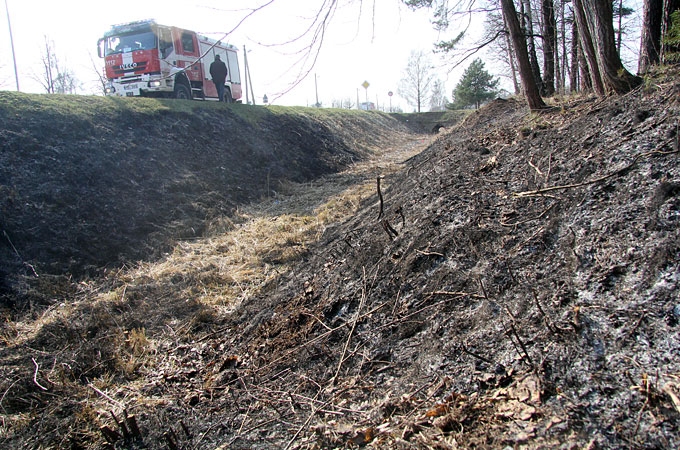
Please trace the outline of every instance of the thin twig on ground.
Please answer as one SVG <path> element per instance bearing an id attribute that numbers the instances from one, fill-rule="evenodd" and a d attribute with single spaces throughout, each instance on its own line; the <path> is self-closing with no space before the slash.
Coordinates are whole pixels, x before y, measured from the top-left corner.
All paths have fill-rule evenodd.
<path id="1" fill-rule="evenodd" d="M 514 197 L 526 197 L 542 195 L 543 193 L 559 190 L 565 190 L 590 185 L 599 183 L 613 177 L 624 174 L 634 166 L 641 158 L 650 156 L 655 154 L 664 155 L 678 153 L 678 150 L 669 152 L 665 152 L 658 150 L 644 153 L 636 156 L 631 163 L 611 173 L 602 176 L 595 179 L 579 183 L 571 184 L 567 185 L 553 186 L 531 191 L 526 191 L 513 194 Z M 671 143 L 668 139 L 666 143 Z M 663 145 L 659 147 L 663 149 Z"/>
<path id="2" fill-rule="evenodd" d="M 379 211 L 378 220 L 379 220 L 383 217 L 384 211 L 384 201 L 381 190 L 381 184 L 380 186 L 382 176 L 378 176 L 377 179 L 377 191 L 379 199 Z"/>
<path id="3" fill-rule="evenodd" d="M 34 384 L 44 391 L 47 391 L 48 389 L 40 384 L 37 380 L 37 376 L 39 371 L 39 366 L 35 359 L 33 357 L 32 360 L 35 366 L 35 372 L 34 370 L 33 380 Z"/>
<path id="4" fill-rule="evenodd" d="M 361 314 L 361 311 L 365 302 L 366 296 L 366 271 L 364 266 L 363 271 L 363 281 L 362 294 L 359 306 L 354 320 L 346 341 L 334 376 L 330 381 L 331 384 L 335 384 L 340 371 L 351 339 L 357 323 Z"/>

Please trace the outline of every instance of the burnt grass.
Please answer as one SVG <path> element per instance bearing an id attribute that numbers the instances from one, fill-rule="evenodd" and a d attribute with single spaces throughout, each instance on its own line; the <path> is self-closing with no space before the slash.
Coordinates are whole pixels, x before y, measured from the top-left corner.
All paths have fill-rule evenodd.
<path id="1" fill-rule="evenodd" d="M 371 156 L 371 148 L 406 135 L 403 118 L 366 114 L 324 129 L 301 118 L 280 124 L 263 118 L 253 146 L 232 156 L 248 167 L 240 176 L 206 156 L 216 138 L 191 134 L 187 123 L 213 111 L 188 113 L 170 138 L 152 121 L 119 149 L 110 143 L 100 160 L 91 160 L 85 142 L 101 145 L 105 131 L 76 127 L 70 140 L 54 118 L 23 120 L 5 112 L 2 116 L 2 208 L 5 321 L 3 328 L 0 441 L 4 448 L 181 448 L 185 449 L 354 448 L 678 448 L 680 411 L 680 187 L 679 148 L 680 87 L 677 71 L 665 71 L 625 96 L 560 98 L 546 112 L 530 113 L 519 99 L 495 100 L 439 134 L 430 146 L 381 179 L 375 193 L 349 219 L 326 229 L 286 270 L 230 310 L 220 310 L 172 293 L 198 280 L 179 274 L 166 282 L 105 271 L 130 259 L 160 257 L 176 242 L 188 238 L 188 222 L 199 237 L 213 218 L 231 214 L 240 203 L 262 197 L 267 178 L 305 182 Z M 285 158 L 274 151 L 278 144 L 288 155 L 309 129 L 313 159 Z M 19 176 L 6 165 L 24 151 L 29 191 L 7 182 Z M 31 331 L 22 330 L 22 316 L 40 317 L 40 308 L 51 308 L 50 320 L 36 321 Z M 37 181 L 56 171 L 65 174 L 41 190 Z M 84 220 L 82 207 L 101 209 L 96 221 Z M 40 199 L 50 192 L 65 198 L 63 207 Z M 102 193 L 86 189 L 89 181 L 106 178 Z M 149 222 L 171 231 L 154 241 Z M 191 202 L 179 201 L 198 185 L 204 188 Z M 65 147 L 82 145 L 79 157 L 66 157 Z M 106 291 L 116 293 L 106 302 L 87 301 Z M 55 302 L 77 302 L 79 306 L 59 312 Z M 88 279 L 63 280 L 74 268 Z M 56 211 L 45 225 L 41 214 L 49 207 Z M 128 364 L 122 364 L 116 349 L 125 349 Z M 238 152 L 239 145 L 224 145 L 222 152 Z M 257 190 L 236 192 L 256 180 Z M 159 119 L 165 129 L 178 118 Z M 174 228 L 174 219 L 184 214 L 188 219 Z M 53 274 L 37 281 L 32 271 Z M 122 165 L 126 178 L 110 173 Z"/>
<path id="2" fill-rule="evenodd" d="M 171 251 L 177 241 L 202 237 L 241 205 L 273 195 L 284 183 L 309 181 L 346 168 L 350 163 L 366 159 L 377 141 L 389 138 L 386 130 L 409 131 L 407 127 L 383 114 L 350 116 L 340 121 L 338 112 L 322 111 L 314 118 L 295 111 L 238 105 L 226 109 L 214 104 L 197 102 L 181 105 L 150 99 L 110 99 L 57 96 L 53 98 L 0 92 L 0 225 L 3 231 L 0 247 L 1 292 L 17 294 L 16 285 L 23 282 L 14 275 L 59 275 L 68 273 L 76 277 L 100 275 L 105 268 L 117 269 L 127 262 L 156 259 Z"/>

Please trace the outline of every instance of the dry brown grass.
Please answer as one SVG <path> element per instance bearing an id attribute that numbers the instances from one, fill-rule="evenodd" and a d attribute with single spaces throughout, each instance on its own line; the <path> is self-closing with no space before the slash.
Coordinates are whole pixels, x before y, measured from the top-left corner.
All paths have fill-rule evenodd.
<path id="1" fill-rule="evenodd" d="M 270 200 L 260 205 L 253 205 L 240 211 L 237 224 L 230 231 L 193 242 L 181 242 L 163 261 L 155 263 L 143 263 L 137 268 L 125 274 L 123 278 L 129 284 L 141 279 L 161 284 L 173 284 L 177 289 L 175 295 L 186 298 L 193 298 L 205 305 L 217 307 L 223 312 L 233 310 L 243 299 L 257 294 L 260 288 L 282 273 L 289 270 L 289 265 L 306 252 L 309 244 L 318 240 L 328 225 L 343 220 L 357 210 L 361 202 L 373 193 L 371 185 L 358 185 L 333 196 L 316 208 L 312 203 L 318 203 L 318 190 L 316 202 L 312 202 L 301 190 L 310 188 L 302 187 L 288 198 L 280 200 Z M 290 206 L 284 203 L 292 203 L 299 212 L 295 213 L 280 213 L 281 209 Z M 118 294 L 105 293 L 114 296 Z"/>
<path id="2" fill-rule="evenodd" d="M 320 238 L 328 226 L 345 220 L 358 210 L 362 202 L 376 195 L 374 176 L 394 171 L 403 160 L 421 151 L 430 140 L 425 138 L 411 139 L 402 147 L 386 148 L 376 153 L 375 159 L 355 166 L 343 173 L 327 177 L 312 183 L 285 185 L 284 194 L 241 208 L 236 217 L 216 219 L 210 229 L 216 230 L 210 238 L 181 242 L 162 262 L 144 263 L 124 274 L 122 278 L 126 284 L 134 284 L 138 280 L 159 285 L 173 285 L 175 296 L 196 301 L 224 313 L 231 311 L 244 299 L 258 294 L 261 288 L 281 274 L 290 270 L 290 264 L 298 259 L 306 252 L 309 245 Z M 119 296 L 120 292 L 102 294 Z"/>

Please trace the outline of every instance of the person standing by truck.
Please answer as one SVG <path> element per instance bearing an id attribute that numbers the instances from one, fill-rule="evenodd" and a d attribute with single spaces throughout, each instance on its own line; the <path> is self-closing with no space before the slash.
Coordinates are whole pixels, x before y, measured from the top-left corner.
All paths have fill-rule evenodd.
<path id="1" fill-rule="evenodd" d="M 219 101 L 225 101 L 225 86 L 224 86 L 228 71 L 225 63 L 221 60 L 220 55 L 215 55 L 214 61 L 211 64 L 209 69 L 212 80 L 216 87 Z"/>

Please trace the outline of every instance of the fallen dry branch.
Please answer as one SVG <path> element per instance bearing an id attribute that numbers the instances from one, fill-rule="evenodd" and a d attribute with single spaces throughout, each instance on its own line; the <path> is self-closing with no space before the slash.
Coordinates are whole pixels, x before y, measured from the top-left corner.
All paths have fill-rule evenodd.
<path id="1" fill-rule="evenodd" d="M 355 318 L 352 323 L 352 325 L 342 351 L 335 374 L 329 383 L 333 385 L 336 383 L 338 377 L 347 352 L 347 349 L 349 345 L 355 329 L 363 307 L 366 299 L 366 271 L 364 266 L 363 271 L 363 280 L 362 293 L 360 302 Z"/>
<path id="2" fill-rule="evenodd" d="M 425 311 L 445 304 L 465 296 L 469 296 L 471 298 L 477 298 L 481 299 L 486 297 L 481 295 L 462 292 L 437 291 L 430 293 L 430 296 L 441 295 L 452 296 L 453 298 L 440 301 L 423 307 L 412 312 L 380 326 L 374 329 L 374 331 L 385 329 L 404 322 L 408 319 Z"/>
<path id="3" fill-rule="evenodd" d="M 379 211 L 378 220 L 379 220 L 383 217 L 384 213 L 384 201 L 383 196 L 381 190 L 381 176 L 378 176 L 376 180 L 377 186 L 377 192 L 379 199 Z"/>
<path id="4" fill-rule="evenodd" d="M 502 221 L 500 223 L 502 226 L 507 227 L 513 227 L 534 221 L 539 219 L 543 217 L 549 213 L 557 203 L 558 202 L 556 202 L 551 205 L 539 215 L 534 217 L 513 223 L 506 223 Z"/>
<path id="5" fill-rule="evenodd" d="M 560 190 L 566 190 L 590 185 L 599 183 L 613 177 L 625 174 L 628 171 L 641 159 L 653 155 L 668 155 L 678 153 L 677 150 L 666 152 L 658 150 L 644 153 L 636 156 L 631 163 L 613 172 L 589 181 L 565 185 L 553 186 L 531 191 L 526 191 L 512 194 L 515 197 L 522 198 L 524 197 L 539 196 L 545 193 Z M 662 149 L 665 145 L 663 144 L 658 147 Z M 667 143 L 671 142 L 670 138 Z"/>
<path id="6" fill-rule="evenodd" d="M 465 343 L 461 343 L 461 350 L 465 353 L 486 363 L 490 365 L 494 365 L 494 362 L 476 353 L 469 350 Z"/>
<path id="7" fill-rule="evenodd" d="M 303 431 L 308 427 L 312 420 L 316 415 L 318 413 L 329 405 L 338 397 L 344 393 L 347 389 L 342 389 L 336 393 L 328 400 L 321 405 L 317 407 L 312 404 L 312 410 L 305 421 L 298 429 L 291 439 L 285 447 L 284 450 L 290 449 L 295 442 Z M 314 399 L 315 402 L 323 391 L 323 388 L 317 392 L 317 394 Z"/>
<path id="8" fill-rule="evenodd" d="M 328 337 L 333 333 L 352 324 L 346 322 L 331 329 L 300 345 L 295 347 L 287 352 L 264 365 L 255 369 L 255 373 L 259 373 L 277 363 L 283 360 L 289 356 L 310 345 L 320 341 Z M 371 315 L 389 304 L 389 302 L 384 302 L 366 313 L 357 318 L 360 320 Z"/>

